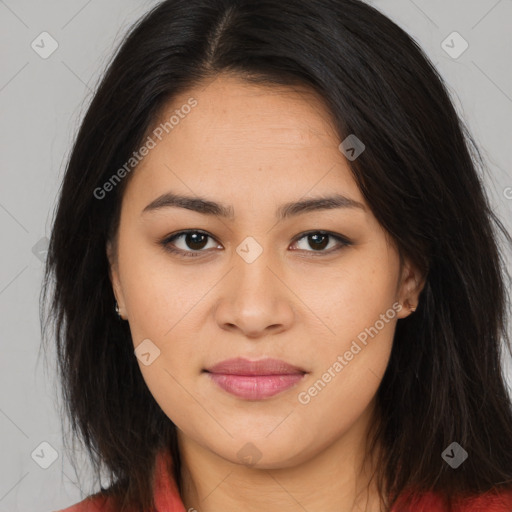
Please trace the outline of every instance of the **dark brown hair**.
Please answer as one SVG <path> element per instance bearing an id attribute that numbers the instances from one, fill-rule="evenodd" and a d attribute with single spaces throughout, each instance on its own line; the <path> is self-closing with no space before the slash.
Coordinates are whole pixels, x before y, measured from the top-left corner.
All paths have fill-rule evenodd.
<path id="1" fill-rule="evenodd" d="M 395 498 L 408 489 L 436 492 L 447 499 L 460 494 L 475 494 L 495 488 L 512 487 L 512 408 L 499 358 L 504 347 L 508 347 L 506 272 L 499 241 L 512 244 L 511 238 L 490 207 L 478 171 L 485 168 L 479 152 L 453 106 L 443 80 L 414 40 L 379 11 L 357 0 L 164 0 L 141 19 L 126 37 L 106 71 L 81 124 L 66 169 L 51 236 L 44 285 L 44 329 L 53 324 L 64 403 L 75 435 L 84 442 L 98 477 L 104 467 L 110 478 L 108 494 L 116 499 L 116 509 L 153 510 L 154 504 L 151 491 L 155 454 L 162 449 L 171 449 L 176 480 L 181 487 L 175 424 L 162 411 L 147 388 L 134 355 L 128 323 L 116 317 L 105 244 L 117 231 L 121 199 L 129 176 L 99 200 L 96 191 L 131 157 L 164 108 L 176 95 L 220 73 L 229 73 L 262 85 L 304 85 L 320 94 L 331 112 L 341 139 L 355 133 L 367 148 L 351 165 L 352 173 L 374 215 L 400 248 L 427 276 L 416 313 L 398 322 L 391 357 L 377 396 L 379 419 L 374 428 L 371 447 L 378 441 L 383 447 L 378 476 L 382 495 Z M 440 453 L 455 440 L 470 454 L 456 471 L 444 463 Z M 51 305 L 45 307 L 51 289 Z"/>

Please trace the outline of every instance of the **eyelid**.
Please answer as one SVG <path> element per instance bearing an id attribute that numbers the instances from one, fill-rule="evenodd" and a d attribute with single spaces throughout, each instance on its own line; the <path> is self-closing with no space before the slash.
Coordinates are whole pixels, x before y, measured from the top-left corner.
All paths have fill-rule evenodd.
<path id="1" fill-rule="evenodd" d="M 308 236 L 314 234 L 326 235 L 336 240 L 340 244 L 336 248 L 325 251 L 304 250 L 296 249 L 293 251 L 311 253 L 314 257 L 331 254 L 340 250 L 347 246 L 353 245 L 353 242 L 345 236 L 326 230 L 316 229 L 303 232 L 296 236 L 292 242 L 291 245 Z M 220 245 L 216 238 L 209 233 L 200 229 L 187 229 L 175 233 L 164 238 L 160 243 L 164 248 L 167 251 L 185 258 L 192 257 L 197 257 L 204 253 L 208 254 L 210 250 L 186 251 L 172 247 L 171 242 L 184 235 L 191 233 L 197 233 L 202 234 L 214 240 Z"/>

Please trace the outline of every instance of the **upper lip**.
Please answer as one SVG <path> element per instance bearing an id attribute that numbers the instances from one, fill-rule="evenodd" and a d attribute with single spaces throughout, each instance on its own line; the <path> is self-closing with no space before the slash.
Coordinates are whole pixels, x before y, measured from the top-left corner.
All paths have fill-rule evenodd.
<path id="1" fill-rule="evenodd" d="M 256 361 L 252 361 L 239 357 L 222 361 L 206 369 L 209 373 L 237 375 L 271 375 L 294 374 L 302 374 L 307 373 L 305 370 L 281 360 L 269 358 Z"/>

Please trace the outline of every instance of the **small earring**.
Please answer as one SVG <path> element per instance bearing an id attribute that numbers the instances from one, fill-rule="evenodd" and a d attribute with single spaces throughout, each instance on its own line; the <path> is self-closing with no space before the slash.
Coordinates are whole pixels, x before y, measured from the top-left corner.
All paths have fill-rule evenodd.
<path id="1" fill-rule="evenodd" d="M 416 307 L 409 304 L 409 301 L 406 301 L 403 305 L 408 308 L 411 313 L 415 312 L 417 308 Z"/>
<path id="2" fill-rule="evenodd" d="M 119 318 L 122 318 L 120 314 L 119 306 L 118 305 L 117 300 L 115 303 L 115 310 Z"/>

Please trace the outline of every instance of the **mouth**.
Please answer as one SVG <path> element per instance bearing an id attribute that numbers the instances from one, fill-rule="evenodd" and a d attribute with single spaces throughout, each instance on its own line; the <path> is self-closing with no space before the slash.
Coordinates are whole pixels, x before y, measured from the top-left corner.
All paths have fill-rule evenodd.
<path id="1" fill-rule="evenodd" d="M 303 369 L 280 360 L 274 359 L 266 359 L 258 361 L 252 361 L 242 358 L 235 358 L 223 361 L 207 369 L 203 370 L 213 382 L 225 391 L 237 397 L 249 400 L 259 400 L 273 396 L 294 386 L 303 379 L 307 372 Z"/>

